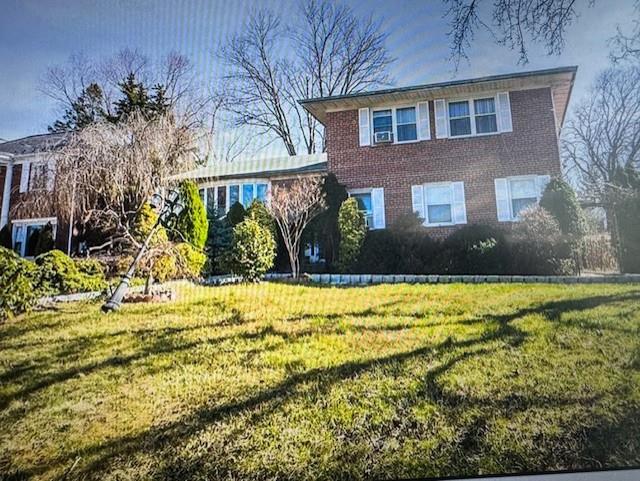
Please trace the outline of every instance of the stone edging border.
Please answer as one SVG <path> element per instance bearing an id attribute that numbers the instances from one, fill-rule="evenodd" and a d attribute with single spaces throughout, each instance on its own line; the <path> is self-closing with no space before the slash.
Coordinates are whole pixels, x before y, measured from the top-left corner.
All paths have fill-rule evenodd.
<path id="1" fill-rule="evenodd" d="M 640 274 L 627 274 L 604 276 L 532 276 L 510 275 L 383 275 L 361 274 L 350 275 L 346 274 L 311 274 L 307 276 L 313 283 L 336 285 L 361 285 L 407 283 L 431 284 L 442 283 L 470 283 L 474 284 L 485 283 L 537 283 L 570 284 L 625 283 L 640 283 Z"/>

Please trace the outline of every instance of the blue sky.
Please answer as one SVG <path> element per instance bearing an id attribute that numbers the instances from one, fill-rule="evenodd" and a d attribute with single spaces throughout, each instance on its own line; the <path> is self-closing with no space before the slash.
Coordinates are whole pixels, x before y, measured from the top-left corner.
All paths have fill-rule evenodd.
<path id="1" fill-rule="evenodd" d="M 139 50 L 152 58 L 158 58 L 170 51 L 178 51 L 190 57 L 205 81 L 214 82 L 221 72 L 212 53 L 217 42 L 241 28 L 249 14 L 260 6 L 270 6 L 287 18 L 297 7 L 297 0 L 266 1 L 160 0 L 0 0 L 0 138 L 10 139 L 42 132 L 57 117 L 54 103 L 37 91 L 39 79 L 48 65 L 63 63 L 72 53 L 80 51 L 91 57 L 110 55 L 125 47 Z M 585 95 L 596 73 L 608 65 L 607 39 L 615 33 L 616 26 L 628 27 L 633 17 L 633 2 L 629 0 L 596 0 L 594 8 L 582 8 L 580 17 L 568 32 L 566 49 L 561 56 L 547 56 L 542 48 L 531 45 L 529 65 L 519 66 L 517 53 L 495 45 L 486 34 L 477 35 L 469 54 L 470 62 L 462 64 L 456 74 L 449 59 L 448 26 L 443 18 L 444 8 L 440 0 L 411 1 L 359 0 L 348 2 L 358 14 L 372 13 L 383 19 L 384 29 L 389 32 L 388 49 L 397 60 L 391 70 L 395 85 L 399 86 L 566 65 L 579 65 L 579 70 L 572 103 Z M 272 144 L 267 148 L 281 154 L 279 145 Z"/>

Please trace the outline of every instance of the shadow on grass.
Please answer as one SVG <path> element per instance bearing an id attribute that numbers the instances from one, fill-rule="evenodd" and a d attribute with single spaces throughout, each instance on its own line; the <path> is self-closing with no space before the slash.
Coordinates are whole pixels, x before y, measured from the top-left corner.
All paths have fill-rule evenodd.
<path id="1" fill-rule="evenodd" d="M 405 352 L 359 361 L 348 362 L 337 366 L 311 369 L 303 372 L 293 372 L 281 382 L 244 399 L 215 406 L 202 406 L 194 412 L 175 421 L 154 427 L 137 435 L 122 437 L 84 448 L 52 461 L 56 464 L 64 464 L 77 458 L 94 458 L 93 462 L 77 470 L 87 475 L 94 474 L 107 467 L 111 459 L 132 455 L 139 451 L 160 451 L 166 447 L 179 445 L 208 426 L 240 414 L 263 417 L 274 411 L 285 402 L 297 396 L 301 387 L 313 386 L 320 393 L 327 392 L 337 383 L 354 378 L 375 367 L 399 365 L 415 358 L 427 356 L 445 356 L 447 351 L 463 351 L 428 371 L 424 380 L 424 395 L 433 400 L 452 407 L 463 405 L 491 406 L 503 410 L 523 410 L 552 403 L 596 402 L 598 398 L 578 400 L 569 398 L 563 400 L 518 398 L 517 394 L 507 396 L 492 405 L 485 399 L 456 396 L 441 390 L 436 379 L 458 364 L 472 358 L 486 355 L 500 348 L 500 344 L 489 347 L 490 343 L 501 342 L 510 347 L 519 347 L 526 339 L 528 334 L 511 324 L 514 320 L 530 314 L 542 314 L 550 320 L 557 321 L 563 312 L 587 310 L 611 303 L 640 299 L 640 291 L 623 295 L 598 296 L 562 301 L 551 301 L 538 306 L 523 308 L 508 314 L 488 315 L 468 322 L 484 322 L 492 328 L 479 336 L 464 340 L 448 339 L 442 343 L 424 346 Z M 293 333 L 278 331 L 272 325 L 255 331 L 177 345 L 162 339 L 134 354 L 115 357 L 51 375 L 2 400 L 4 406 L 12 399 L 20 398 L 80 374 L 86 374 L 111 366 L 122 366 L 151 355 L 158 355 L 192 349 L 200 344 L 238 339 L 256 340 L 269 336 L 279 336 L 288 341 L 294 341 L 308 335 L 318 333 L 317 328 Z M 471 452 L 480 450 L 486 422 L 477 417 L 467 428 L 460 443 L 462 448 Z M 336 313 L 334 319 L 347 316 L 374 316 L 383 305 L 352 313 Z M 239 313 L 232 313 L 231 325 L 243 324 Z M 46 471 L 50 466 L 43 466 L 24 474 L 33 474 Z M 179 466 L 173 465 L 171 471 L 180 470 Z M 189 465 L 181 468 L 190 472 Z"/>

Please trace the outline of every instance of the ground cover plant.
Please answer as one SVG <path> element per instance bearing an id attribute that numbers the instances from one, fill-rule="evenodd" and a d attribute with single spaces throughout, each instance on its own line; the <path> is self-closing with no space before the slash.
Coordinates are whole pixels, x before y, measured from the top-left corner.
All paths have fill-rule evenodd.
<path id="1" fill-rule="evenodd" d="M 59 305 L 55 310 L 33 311 L 0 324 L 0 477 L 7 479 L 369 479 L 633 465 L 640 464 L 640 285 L 453 284 L 443 285 L 383 285 L 358 288 L 317 287 L 267 283 L 224 287 L 196 287 L 180 282 L 177 302 L 163 305 L 125 305 L 120 311 L 104 317 L 97 303 Z"/>

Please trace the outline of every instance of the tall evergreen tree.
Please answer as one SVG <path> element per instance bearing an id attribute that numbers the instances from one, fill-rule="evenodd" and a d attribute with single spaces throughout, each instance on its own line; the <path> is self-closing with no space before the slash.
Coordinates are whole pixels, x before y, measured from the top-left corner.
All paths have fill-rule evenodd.
<path id="1" fill-rule="evenodd" d="M 54 124 L 48 127 L 49 132 L 67 132 L 80 129 L 98 120 L 106 117 L 106 113 L 104 109 L 104 98 L 102 89 L 98 84 L 93 83 L 84 89 L 78 98 L 72 103 L 72 107 L 66 110 L 63 115 L 62 119 L 54 121 Z"/>

